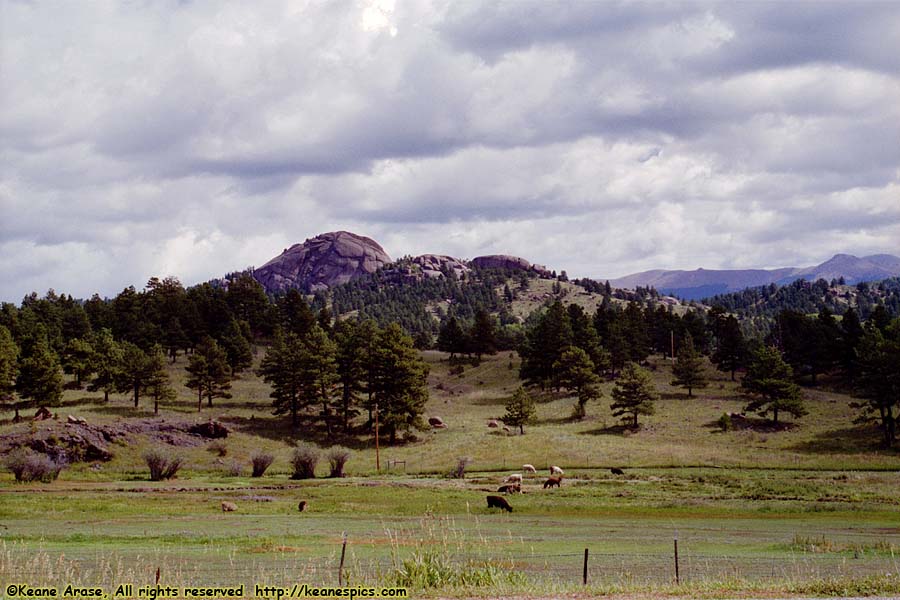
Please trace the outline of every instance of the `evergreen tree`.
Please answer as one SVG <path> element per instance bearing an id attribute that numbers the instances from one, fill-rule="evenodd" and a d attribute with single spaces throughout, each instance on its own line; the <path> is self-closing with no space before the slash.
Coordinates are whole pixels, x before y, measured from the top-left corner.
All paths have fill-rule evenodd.
<path id="1" fill-rule="evenodd" d="M 505 424 L 511 427 L 518 427 L 521 435 L 524 435 L 524 425 L 534 423 L 535 413 L 535 402 L 521 385 L 505 404 L 506 414 L 502 416 L 500 420 Z"/>
<path id="2" fill-rule="evenodd" d="M 895 444 L 897 437 L 897 415 L 900 410 L 900 319 L 895 319 L 891 325 L 885 327 L 884 333 L 874 325 L 868 327 L 859 345 L 859 375 L 856 381 L 856 394 L 866 401 L 862 403 L 854 403 L 854 407 L 862 410 L 856 422 L 877 422 L 881 428 L 884 447 L 890 448 Z"/>
<path id="3" fill-rule="evenodd" d="M 122 379 L 122 372 L 124 360 L 124 351 L 121 345 L 115 341 L 110 330 L 104 328 L 94 334 L 92 346 L 94 349 L 92 371 L 95 375 L 94 379 L 87 385 L 90 392 L 104 391 L 104 402 L 109 402 L 109 393 L 118 391 L 119 383 Z"/>
<path id="4" fill-rule="evenodd" d="M 312 328 L 316 321 L 316 316 L 310 308 L 303 296 L 300 292 L 295 289 L 289 289 L 284 296 L 280 297 L 277 303 L 278 307 L 284 327 L 286 333 L 293 333 L 301 337 L 305 336 Z"/>
<path id="5" fill-rule="evenodd" d="M 437 343 L 439 350 L 450 353 L 450 359 L 452 360 L 456 354 L 461 354 L 465 352 L 467 348 L 466 336 L 463 330 L 455 316 L 450 316 L 442 325 L 440 329 Z"/>
<path id="6" fill-rule="evenodd" d="M 703 363 L 703 358 L 694 347 L 692 335 L 686 334 L 676 360 L 673 366 L 673 378 L 672 385 L 688 389 L 688 396 L 692 398 L 692 390 L 705 388 L 708 384 Z"/>
<path id="7" fill-rule="evenodd" d="M 16 390 L 19 396 L 24 399 L 31 399 L 34 404 L 54 406 L 58 405 L 62 397 L 63 383 L 62 371 L 57 356 L 50 348 L 46 338 L 42 336 L 34 340 L 29 350 L 29 354 L 22 359 L 19 365 L 19 372 L 16 382 Z"/>
<path id="8" fill-rule="evenodd" d="M 807 414 L 799 387 L 792 381 L 793 373 L 791 367 L 786 363 L 777 349 L 770 346 L 763 346 L 755 352 L 748 367 L 747 372 L 741 383 L 741 387 L 753 398 L 745 407 L 745 411 L 754 411 L 764 417 L 771 413 L 773 422 L 777 424 L 779 412 L 785 412 L 797 418 Z"/>
<path id="9" fill-rule="evenodd" d="M 249 341 L 237 320 L 232 318 L 224 331 L 220 344 L 225 353 L 227 362 L 230 368 L 232 378 L 238 372 L 251 366 L 253 357 L 251 345 Z M 249 329 L 249 325 L 244 322 L 245 329 Z"/>
<path id="10" fill-rule="evenodd" d="M 717 347 L 711 359 L 720 371 L 731 373 L 731 380 L 735 381 L 735 371 L 745 365 L 747 353 L 747 345 L 736 316 L 730 315 L 724 319 L 717 332 Z"/>
<path id="11" fill-rule="evenodd" d="M 158 414 L 160 403 L 174 400 L 177 396 L 176 390 L 172 387 L 169 375 L 165 368 L 165 354 L 161 345 L 158 344 L 153 346 L 148 354 L 148 374 L 145 386 L 146 391 L 154 401 L 154 414 Z"/>
<path id="12" fill-rule="evenodd" d="M 654 403 L 658 396 L 649 373 L 635 364 L 630 362 L 625 365 L 612 391 L 612 400 L 611 407 L 614 417 L 628 418 L 631 427 L 638 428 L 638 415 L 651 415 L 655 413 Z"/>
<path id="13" fill-rule="evenodd" d="M 334 324 L 332 336 L 336 346 L 336 364 L 339 381 L 339 389 L 340 399 L 339 412 L 344 431 L 349 432 L 351 419 L 360 413 L 357 408 L 360 403 L 362 394 L 365 390 L 365 370 L 363 362 L 363 355 L 360 349 L 362 342 L 358 325 L 350 320 L 339 321 Z"/>
<path id="14" fill-rule="evenodd" d="M 322 407 L 320 414 L 329 437 L 332 435 L 333 420 L 332 403 L 336 397 L 336 387 L 339 381 L 339 376 L 336 359 L 337 349 L 336 345 L 317 323 L 310 331 L 303 341 L 305 357 L 305 383 L 303 393 L 308 403 L 319 403 Z"/>
<path id="15" fill-rule="evenodd" d="M 258 282 L 247 272 L 230 281 L 225 296 L 225 300 L 230 309 L 231 313 L 237 320 L 247 322 L 250 327 L 251 334 L 248 339 L 252 342 L 254 337 L 271 334 L 273 330 L 273 309 L 262 285 Z"/>
<path id="16" fill-rule="evenodd" d="M 575 391 L 578 399 L 573 412 L 573 417 L 580 420 L 584 418 L 586 414 L 585 407 L 588 401 L 597 400 L 602 396 L 598 387 L 600 380 L 595 371 L 594 366 L 586 352 L 580 348 L 573 347 L 565 351 L 554 367 L 558 375 L 559 384 L 566 389 Z"/>
<path id="17" fill-rule="evenodd" d="M 493 317 L 483 307 L 479 307 L 476 311 L 473 325 L 469 335 L 470 345 L 470 350 L 480 359 L 483 354 L 495 354 L 497 351 L 496 328 Z"/>
<path id="18" fill-rule="evenodd" d="M 134 407 L 138 408 L 140 395 L 145 388 L 152 374 L 154 366 L 150 356 L 134 343 L 126 341 L 121 343 L 122 359 L 117 375 L 116 389 L 120 392 L 132 391 Z"/>
<path id="19" fill-rule="evenodd" d="M 15 418 L 18 422 L 18 405 L 15 395 L 16 381 L 19 371 L 18 359 L 19 355 L 19 349 L 10 332 L 5 326 L 0 325 L 0 407 L 7 409 L 15 409 Z"/>
<path id="20" fill-rule="evenodd" d="M 300 397 L 303 386 L 303 361 L 302 348 L 299 337 L 292 333 L 285 334 L 278 328 L 274 335 L 273 341 L 261 362 L 258 373 L 268 383 L 272 386 L 271 398 L 273 398 L 274 414 L 279 415 L 287 413 L 291 415 L 292 427 L 297 428 L 299 424 Z"/>
<path id="21" fill-rule="evenodd" d="M 62 364 L 65 373 L 71 374 L 75 374 L 77 388 L 81 389 L 83 381 L 89 378 L 93 372 L 95 363 L 94 354 L 94 349 L 89 341 L 81 338 L 76 338 L 68 341 L 65 347 Z"/>
<path id="22" fill-rule="evenodd" d="M 189 338 L 183 327 L 179 318 L 172 315 L 167 321 L 163 328 L 162 343 L 169 355 L 171 362 L 175 362 L 178 351 L 191 346 Z"/>
<path id="23" fill-rule="evenodd" d="M 373 383 L 373 395 L 378 408 L 381 424 L 389 435 L 391 444 L 395 443 L 398 431 L 420 426 L 421 416 L 428 397 L 427 381 L 428 367 L 415 349 L 411 338 L 396 324 L 390 324 L 380 333 L 375 354 L 375 375 Z"/>
<path id="24" fill-rule="evenodd" d="M 211 337 L 205 337 L 198 345 L 194 352 L 190 357 L 186 370 L 189 375 L 186 386 L 191 389 L 196 389 L 198 393 L 198 411 L 202 410 L 202 400 L 205 395 L 209 407 L 213 407 L 213 398 L 231 398 L 230 390 L 231 386 L 227 356 L 224 350 Z"/>
<path id="25" fill-rule="evenodd" d="M 840 331 L 841 329 L 840 342 L 839 359 L 841 367 L 848 380 L 852 383 L 856 378 L 858 371 L 858 350 L 860 342 L 864 335 L 864 331 L 859 319 L 858 313 L 852 307 L 848 307 L 844 314 L 840 323 Z"/>
<path id="26" fill-rule="evenodd" d="M 540 385 L 543 390 L 548 384 L 558 388 L 557 376 L 554 366 L 561 357 L 564 351 L 572 345 L 572 331 L 567 312 L 562 303 L 557 300 L 550 305 L 546 311 L 536 316 L 526 332 L 525 342 L 520 348 L 519 353 L 522 359 L 519 376 L 527 382 Z"/>

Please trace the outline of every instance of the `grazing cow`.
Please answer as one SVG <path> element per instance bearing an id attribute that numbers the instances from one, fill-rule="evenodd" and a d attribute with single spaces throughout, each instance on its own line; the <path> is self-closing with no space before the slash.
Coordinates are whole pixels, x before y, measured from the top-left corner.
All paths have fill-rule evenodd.
<path id="1" fill-rule="evenodd" d="M 231 502 L 225 501 L 224 500 L 221 504 L 222 511 L 225 512 L 233 512 L 237 510 L 237 505 Z"/>
<path id="2" fill-rule="evenodd" d="M 521 493 L 521 484 L 507 484 L 499 487 L 497 491 L 501 493 Z"/>
<path id="3" fill-rule="evenodd" d="M 487 496 L 486 499 L 488 508 L 499 508 L 507 511 L 512 513 L 513 509 L 507 501 L 506 499 L 500 496 Z"/>
<path id="4" fill-rule="evenodd" d="M 523 478 L 522 474 L 512 474 L 506 477 L 504 481 L 506 483 L 521 483 L 523 479 Z"/>
<path id="5" fill-rule="evenodd" d="M 611 468 L 611 473 L 615 475 L 623 475 L 625 474 L 623 470 L 619 468 Z"/>
<path id="6" fill-rule="evenodd" d="M 523 471 L 532 474 L 536 473 L 536 469 L 533 465 L 529 464 L 526 464 L 522 466 Z"/>
<path id="7" fill-rule="evenodd" d="M 304 512 L 306 508 L 307 504 L 308 503 L 304 500 L 299 502 L 298 507 L 299 512 Z"/>
<path id="8" fill-rule="evenodd" d="M 549 477 L 543 486 L 544 489 L 551 488 L 554 486 L 560 487 L 562 479 L 561 477 Z"/>
<path id="9" fill-rule="evenodd" d="M 550 470 L 550 474 L 553 475 L 562 475 L 565 473 L 564 472 L 560 467 L 556 466 L 551 466 Z"/>

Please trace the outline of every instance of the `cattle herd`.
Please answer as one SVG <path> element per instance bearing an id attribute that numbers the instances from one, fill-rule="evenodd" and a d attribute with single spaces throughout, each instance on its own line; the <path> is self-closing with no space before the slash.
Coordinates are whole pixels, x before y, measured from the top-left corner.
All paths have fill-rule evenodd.
<path id="1" fill-rule="evenodd" d="M 524 493 L 522 489 L 523 475 L 520 473 L 514 473 L 505 477 L 503 484 L 497 490 L 498 493 L 510 494 L 513 493 Z M 550 475 L 543 485 L 543 489 L 546 489 L 561 486 L 564 474 L 564 470 L 557 466 L 550 466 Z M 486 498 L 488 508 L 498 508 L 512 513 L 513 508 L 503 496 L 491 495 Z M 521 467 L 523 472 L 529 475 L 536 475 L 537 471 L 533 465 L 526 464 Z M 613 467 L 610 470 L 613 475 L 626 475 L 622 469 Z"/>

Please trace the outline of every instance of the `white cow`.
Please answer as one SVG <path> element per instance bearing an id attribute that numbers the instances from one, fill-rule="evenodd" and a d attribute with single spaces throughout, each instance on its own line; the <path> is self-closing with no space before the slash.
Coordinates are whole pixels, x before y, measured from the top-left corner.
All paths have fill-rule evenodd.
<path id="1" fill-rule="evenodd" d="M 517 474 L 512 474 L 506 477 L 505 482 L 508 483 L 521 483 L 523 479 L 523 478 L 522 474 L 516 473 Z"/>
<path id="2" fill-rule="evenodd" d="M 529 464 L 524 464 L 522 467 L 523 471 L 528 472 L 526 473 L 534 474 L 536 473 L 536 469 L 533 465 Z"/>
<path id="3" fill-rule="evenodd" d="M 551 475 L 563 475 L 564 471 L 559 467 L 554 465 L 555 466 L 551 466 L 550 471 Z"/>

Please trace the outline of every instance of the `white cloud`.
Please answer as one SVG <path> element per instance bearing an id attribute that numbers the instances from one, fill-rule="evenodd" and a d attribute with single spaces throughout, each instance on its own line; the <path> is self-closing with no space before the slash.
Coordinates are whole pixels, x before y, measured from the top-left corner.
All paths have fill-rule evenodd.
<path id="1" fill-rule="evenodd" d="M 268 260 L 286 246 L 327 230 L 350 229 L 377 239 L 393 256 L 430 251 L 470 257 L 486 253 L 515 253 L 575 276 L 617 276 L 648 268 L 755 267 L 813 264 L 836 252 L 900 252 L 900 69 L 897 12 L 877 3 L 821 6 L 815 12 L 785 4 L 472 2 L 372 0 L 353 4 L 319 3 L 6 3 L 0 21 L 0 252 L 0 299 L 17 301 L 30 290 L 112 294 L 155 275 L 177 275 L 189 284 Z"/>

